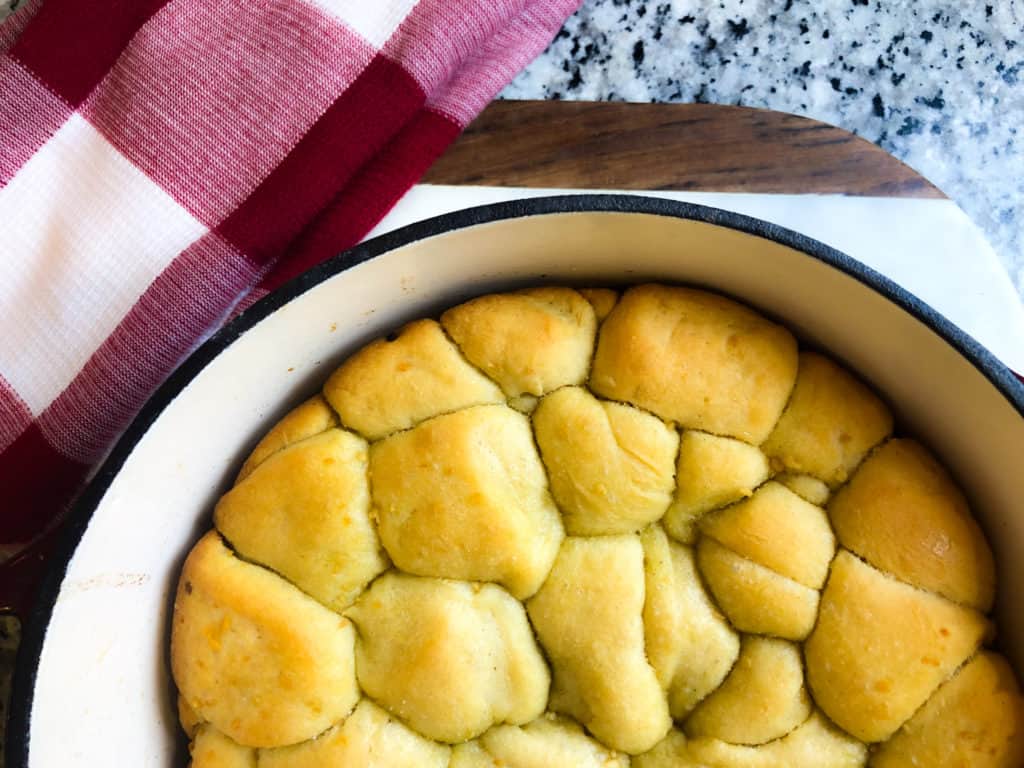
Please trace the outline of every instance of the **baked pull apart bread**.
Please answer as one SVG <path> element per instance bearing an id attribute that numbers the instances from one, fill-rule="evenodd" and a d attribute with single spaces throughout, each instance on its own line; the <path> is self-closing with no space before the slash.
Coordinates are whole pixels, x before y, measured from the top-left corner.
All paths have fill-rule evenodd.
<path id="1" fill-rule="evenodd" d="M 893 414 L 865 382 L 826 354 L 802 348 L 786 328 L 729 298 L 690 288 L 642 284 L 623 291 L 546 287 L 480 297 L 369 344 L 341 365 L 314 396 L 269 429 L 213 511 L 214 528 L 195 545 L 180 575 L 172 625 L 171 657 L 182 725 L 191 739 L 192 768 L 413 768 L 859 768 L 1020 768 L 1024 763 L 1024 705 L 1014 671 L 998 652 L 991 612 L 997 587 L 992 552 L 965 496 L 934 454 L 910 437 L 894 435 Z"/>

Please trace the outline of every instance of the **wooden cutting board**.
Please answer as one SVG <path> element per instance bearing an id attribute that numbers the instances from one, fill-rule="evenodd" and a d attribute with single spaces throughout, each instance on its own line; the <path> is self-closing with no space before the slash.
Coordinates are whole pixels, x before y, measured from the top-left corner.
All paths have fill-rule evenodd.
<path id="1" fill-rule="evenodd" d="M 640 104 L 540 101 L 501 101 L 492 103 L 434 165 L 423 180 L 428 183 L 561 188 L 661 190 L 793 194 L 839 194 L 888 197 L 941 198 L 945 195 L 921 176 L 877 146 L 840 128 L 797 116 L 751 108 L 700 104 Z"/>

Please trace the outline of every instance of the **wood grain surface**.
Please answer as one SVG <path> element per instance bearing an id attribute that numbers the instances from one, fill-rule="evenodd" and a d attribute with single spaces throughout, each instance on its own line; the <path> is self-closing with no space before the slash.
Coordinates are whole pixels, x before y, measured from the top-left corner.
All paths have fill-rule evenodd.
<path id="1" fill-rule="evenodd" d="M 685 190 L 758 193 L 829 193 L 896 197 L 941 198 L 945 195 L 917 173 L 875 145 L 840 128 L 792 115 L 750 108 L 699 104 L 686 105 L 535 101 L 500 101 L 492 103 L 427 173 L 424 183 L 602 189 Z"/>

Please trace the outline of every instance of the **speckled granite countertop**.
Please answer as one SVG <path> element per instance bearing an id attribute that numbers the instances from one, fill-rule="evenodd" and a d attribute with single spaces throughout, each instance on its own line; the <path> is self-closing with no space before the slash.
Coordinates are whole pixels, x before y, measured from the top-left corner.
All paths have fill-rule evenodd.
<path id="1" fill-rule="evenodd" d="M 738 104 L 790 112 L 839 125 L 883 146 L 936 184 L 966 210 L 1000 254 L 1020 293 L 1024 290 L 1024 0 L 979 0 L 975 2 L 924 0 L 586 0 L 550 48 L 504 91 L 504 97 Z"/>

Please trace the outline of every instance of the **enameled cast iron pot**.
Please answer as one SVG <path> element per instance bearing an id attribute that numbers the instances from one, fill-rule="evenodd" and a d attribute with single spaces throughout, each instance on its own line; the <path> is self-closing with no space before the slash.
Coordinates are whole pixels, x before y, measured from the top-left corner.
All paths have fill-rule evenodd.
<path id="1" fill-rule="evenodd" d="M 131 426 L 77 504 L 27 626 L 17 667 L 7 744 L 8 768 L 71 768 L 110 765 L 159 767 L 184 765 L 167 662 L 170 606 L 179 569 L 190 546 L 211 524 L 212 503 L 230 481 L 253 441 L 290 407 L 312 392 L 348 353 L 399 325 L 484 292 L 546 282 L 614 286 L 650 280 L 696 284 L 734 296 L 788 325 L 807 343 L 825 349 L 870 381 L 893 404 L 903 430 L 921 438 L 940 455 L 964 487 L 996 551 L 1000 581 L 1001 648 L 1024 670 L 1024 613 L 1018 606 L 1024 578 L 1024 386 L 983 347 L 899 287 L 850 258 L 806 237 L 745 216 L 666 200 L 628 196 L 570 196 L 494 204 L 427 220 L 368 242 L 307 273 L 257 304 L 206 343 L 164 384 Z"/>

